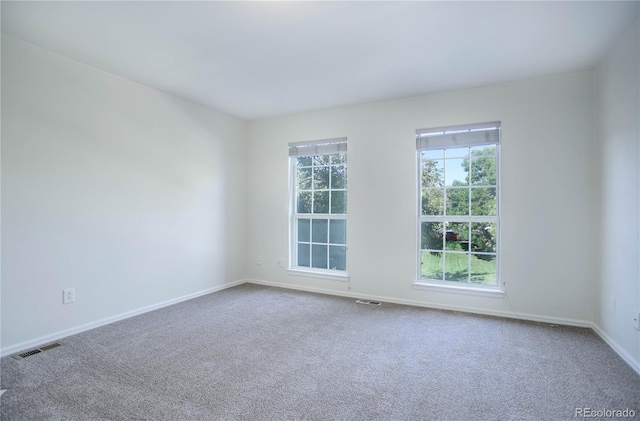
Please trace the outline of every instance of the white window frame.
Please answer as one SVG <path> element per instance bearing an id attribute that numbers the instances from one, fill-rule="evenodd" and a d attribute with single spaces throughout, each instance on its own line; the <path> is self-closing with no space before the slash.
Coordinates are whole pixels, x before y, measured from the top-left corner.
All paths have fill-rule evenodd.
<path id="1" fill-rule="evenodd" d="M 313 237 L 309 239 L 310 248 L 315 244 L 327 245 L 327 261 L 329 261 L 330 246 L 344 246 L 347 251 L 345 266 L 345 270 L 327 269 L 312 267 L 312 259 L 309 267 L 303 266 L 297 266 L 298 258 L 298 240 L 297 223 L 298 219 L 321 220 L 327 220 L 329 225 L 331 220 L 347 220 L 348 208 L 345 214 L 318 213 L 297 213 L 297 158 L 306 156 L 329 155 L 339 153 L 347 153 L 347 138 L 341 138 L 330 139 L 291 143 L 289 145 L 289 264 L 287 272 L 292 275 L 302 276 L 341 281 L 348 281 L 348 244 L 334 244 L 330 242 L 329 233 L 326 243 L 313 243 Z M 348 180 L 345 189 L 332 190 L 334 191 L 344 190 L 348 197 Z M 329 187 L 326 191 L 332 191 L 330 176 Z M 331 209 L 331 195 L 329 195 L 329 209 Z M 348 159 L 346 164 L 348 173 Z M 313 208 L 313 194 L 312 196 L 312 210 Z"/>
<path id="2" fill-rule="evenodd" d="M 504 292 L 500 272 L 501 251 L 500 226 L 501 181 L 500 166 L 501 122 L 489 122 L 485 123 L 416 130 L 417 180 L 417 236 L 416 240 L 417 258 L 417 279 L 414 283 L 414 288 L 442 292 L 442 291 L 494 297 L 504 297 Z M 443 150 L 464 147 L 482 146 L 480 145 L 496 145 L 496 216 L 472 216 L 471 211 L 471 200 L 469 200 L 469 215 L 422 215 L 422 164 L 421 151 L 428 150 Z M 496 285 L 473 284 L 469 282 L 449 281 L 441 279 L 422 278 L 422 222 L 443 223 L 443 243 L 446 243 L 446 230 L 445 223 L 468 223 L 471 228 L 471 223 L 494 223 L 496 227 Z M 472 188 L 481 186 L 473 186 L 470 182 L 468 187 L 470 198 Z M 469 256 L 469 269 L 471 266 L 471 251 L 466 252 Z M 446 211 L 446 186 L 443 207 Z M 446 168 L 447 159 L 443 159 L 443 164 Z M 473 254 L 484 254 L 477 252 Z"/>

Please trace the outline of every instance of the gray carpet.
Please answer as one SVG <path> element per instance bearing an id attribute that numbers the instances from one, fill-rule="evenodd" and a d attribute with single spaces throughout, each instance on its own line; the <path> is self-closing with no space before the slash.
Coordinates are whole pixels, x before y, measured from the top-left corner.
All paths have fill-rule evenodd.
<path id="1" fill-rule="evenodd" d="M 640 377 L 590 330 L 386 304 L 376 307 L 357 304 L 351 299 L 246 284 L 66 338 L 63 346 L 18 361 L 7 356 L 1 360 L 1 388 L 9 390 L 1 396 L 1 420 L 270 420 L 291 419 L 320 420 L 550 420 L 574 419 L 575 407 L 637 410 L 635 419 L 640 418 Z"/>

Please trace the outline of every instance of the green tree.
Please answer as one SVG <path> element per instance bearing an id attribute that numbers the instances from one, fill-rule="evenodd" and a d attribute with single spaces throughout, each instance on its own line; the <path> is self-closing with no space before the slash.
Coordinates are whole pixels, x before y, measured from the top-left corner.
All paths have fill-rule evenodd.
<path id="1" fill-rule="evenodd" d="M 422 159 L 421 164 L 422 198 L 422 215 L 442 215 L 444 212 L 444 171 L 438 161 Z M 442 250 L 442 237 L 438 236 L 442 234 L 442 224 L 438 223 L 422 223 L 421 234 L 421 249 Z M 441 252 L 430 251 L 434 255 L 440 255 Z"/>
<path id="2" fill-rule="evenodd" d="M 472 215 L 479 215 L 490 216 L 497 215 L 496 184 L 497 176 L 495 146 L 472 151 L 472 156 L 471 165 L 469 165 L 469 160 L 465 159 L 463 165 L 466 172 L 470 175 L 471 193 Z"/>
<path id="3" fill-rule="evenodd" d="M 422 160 L 422 186 L 425 188 L 429 187 L 430 188 L 438 187 L 440 188 L 444 187 L 444 173 L 443 168 L 439 167 L 438 161 L 432 160 Z"/>
<path id="4" fill-rule="evenodd" d="M 497 244 L 495 224 L 491 223 L 473 223 L 471 227 L 471 233 L 472 235 L 470 247 L 472 252 L 488 252 L 495 253 Z M 487 255 L 476 255 L 476 257 L 482 260 L 493 260 L 495 256 Z"/>
<path id="5" fill-rule="evenodd" d="M 496 184 L 497 177 L 496 164 L 496 151 L 495 146 L 476 150 L 472 149 L 471 160 L 465 159 L 463 163 L 464 170 L 469 174 L 467 178 L 471 185 L 471 214 L 479 216 L 490 216 L 497 215 Z M 478 252 L 496 252 L 496 236 L 494 224 L 480 223 L 474 223 L 472 226 L 471 251 Z M 484 260 L 492 260 L 494 256 L 479 255 L 477 257 Z"/>
<path id="6" fill-rule="evenodd" d="M 476 150 L 472 149 L 471 154 L 472 160 L 471 171 L 469 167 L 469 159 L 464 159 L 463 166 L 468 175 L 470 171 L 470 177 L 471 185 L 482 185 L 489 186 L 496 185 L 496 165 L 495 146 Z"/>
<path id="7" fill-rule="evenodd" d="M 443 250 L 443 240 L 441 235 L 444 231 L 443 228 L 442 223 L 428 222 L 423 222 L 421 232 L 421 249 L 439 250 Z M 431 251 L 431 254 L 440 256 L 441 252 L 440 252 Z"/>
<path id="8" fill-rule="evenodd" d="M 471 149 L 471 159 L 465 158 L 461 164 L 466 174 L 464 181 L 460 180 L 455 180 L 450 188 L 447 189 L 447 215 L 469 215 L 469 204 L 471 201 L 471 215 L 484 216 L 497 215 L 496 187 L 496 162 L 495 147 L 488 147 L 481 149 Z M 471 197 L 469 197 L 469 185 L 471 188 Z"/>
<path id="9" fill-rule="evenodd" d="M 422 215 L 442 215 L 444 212 L 444 171 L 438 161 L 430 160 L 422 160 L 421 167 L 422 189 Z"/>

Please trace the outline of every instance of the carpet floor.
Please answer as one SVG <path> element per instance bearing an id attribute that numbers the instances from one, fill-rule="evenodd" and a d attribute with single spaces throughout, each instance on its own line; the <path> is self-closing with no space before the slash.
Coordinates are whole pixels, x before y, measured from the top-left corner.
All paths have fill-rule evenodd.
<path id="1" fill-rule="evenodd" d="M 338 420 L 575 420 L 576 408 L 635 410 L 635 420 L 640 417 L 640 377 L 590 329 L 558 326 L 383 303 L 380 307 L 358 304 L 352 299 L 245 284 L 65 338 L 62 346 L 23 359 L 1 358 L 1 388 L 7 390 L 1 397 L 1 420 Z"/>

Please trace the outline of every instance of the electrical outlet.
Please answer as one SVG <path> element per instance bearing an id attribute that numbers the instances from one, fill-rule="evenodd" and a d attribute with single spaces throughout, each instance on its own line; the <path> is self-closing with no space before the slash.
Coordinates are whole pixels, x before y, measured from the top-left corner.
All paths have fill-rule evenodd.
<path id="1" fill-rule="evenodd" d="M 278 262 L 278 266 L 279 268 L 283 268 L 284 266 L 284 259 L 279 259 Z"/>
<path id="2" fill-rule="evenodd" d="M 634 327 L 636 330 L 640 330 L 640 311 L 639 311 L 635 313 L 633 321 L 634 321 Z"/>
<path id="3" fill-rule="evenodd" d="M 70 304 L 75 302 L 75 289 L 73 288 L 66 288 L 68 289 L 63 289 L 63 304 Z"/>
<path id="4" fill-rule="evenodd" d="M 258 256 L 256 260 L 256 264 L 259 265 L 263 264 L 262 263 L 262 260 L 260 256 Z"/>

